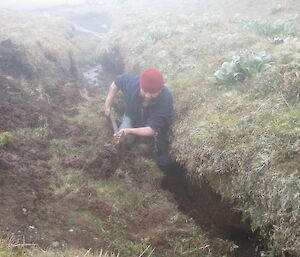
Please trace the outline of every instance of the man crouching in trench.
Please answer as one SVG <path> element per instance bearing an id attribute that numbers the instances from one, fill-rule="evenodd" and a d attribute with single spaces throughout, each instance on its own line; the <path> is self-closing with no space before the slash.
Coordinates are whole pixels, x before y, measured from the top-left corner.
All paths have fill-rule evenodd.
<path id="1" fill-rule="evenodd" d="M 119 75 L 110 86 L 104 107 L 104 113 L 106 117 L 109 117 L 113 100 L 118 90 L 122 91 L 125 104 L 125 112 L 118 132 L 113 136 L 118 136 L 125 135 L 128 146 L 133 146 L 136 137 L 153 137 L 157 148 L 158 156 L 155 161 L 161 170 L 165 172 L 171 171 L 171 170 L 175 163 L 170 156 L 168 150 L 168 132 L 171 122 L 173 111 L 173 98 L 172 94 L 168 88 L 164 86 L 164 82 L 163 77 L 160 71 L 154 68 L 146 68 L 140 75 L 128 74 Z"/>

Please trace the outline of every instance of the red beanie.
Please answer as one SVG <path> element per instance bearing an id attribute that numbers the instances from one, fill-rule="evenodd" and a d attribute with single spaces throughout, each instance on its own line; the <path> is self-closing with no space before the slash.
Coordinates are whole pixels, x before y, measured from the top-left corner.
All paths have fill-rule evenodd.
<path id="1" fill-rule="evenodd" d="M 157 93 L 163 88 L 164 84 L 163 77 L 159 70 L 158 70 L 154 68 L 147 68 L 141 73 L 140 82 L 140 86 L 143 91 L 149 93 Z"/>

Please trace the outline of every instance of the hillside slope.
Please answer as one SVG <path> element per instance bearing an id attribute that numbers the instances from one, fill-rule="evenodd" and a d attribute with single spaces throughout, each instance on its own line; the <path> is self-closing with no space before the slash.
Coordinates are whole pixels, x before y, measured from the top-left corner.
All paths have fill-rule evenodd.
<path id="1" fill-rule="evenodd" d="M 214 206 L 199 214 L 201 227 L 189 216 L 181 213 L 175 198 L 181 198 L 182 207 L 190 206 L 195 197 L 191 201 L 187 188 L 182 183 L 184 177 L 180 176 L 174 181 L 168 182 L 151 159 L 152 154 L 143 140 L 133 151 L 118 152 L 118 148 L 111 143 L 112 129 L 107 119 L 101 113 L 100 106 L 104 105 L 105 95 L 110 84 L 104 82 L 113 74 L 102 73 L 99 88 L 91 87 L 82 80 L 78 68 L 88 64 L 92 65 L 96 62 L 94 51 L 99 43 L 99 39 L 78 33 L 70 23 L 63 20 L 40 17 L 34 15 L 6 10 L 0 10 L 0 196 L 0 256 L 31 256 L 116 256 L 112 254 L 104 254 L 102 249 L 119 254 L 124 257 L 140 256 L 144 255 L 165 257 L 174 256 L 235 256 L 238 246 L 228 237 L 220 238 L 221 233 L 213 233 L 215 228 L 226 215 L 226 225 L 241 224 L 239 213 L 234 213 L 226 204 L 220 203 L 219 196 L 208 190 L 202 189 L 203 195 L 201 200 L 208 206 L 208 199 L 214 202 Z M 251 241 L 246 238 L 247 244 L 243 257 L 253 257 L 254 248 Z M 223 214 L 206 217 L 207 213 L 219 207 L 223 209 Z M 177 189 L 175 195 L 164 189 L 168 187 Z M 202 208 L 195 208 L 193 213 L 198 215 Z M 117 106 L 117 114 L 121 107 Z"/>
<path id="2" fill-rule="evenodd" d="M 288 256 L 296 256 L 300 254 L 299 235 L 300 198 L 299 165 L 300 161 L 299 148 L 300 133 L 299 129 L 300 119 L 300 43 L 299 39 L 300 19 L 300 1 L 221 1 L 189 1 L 184 4 L 180 1 L 150 1 L 129 1 L 121 8 L 115 11 L 115 19 L 112 23 L 112 31 L 102 52 L 109 54 L 109 46 L 117 45 L 124 60 L 125 68 L 128 72 L 140 72 L 143 68 L 154 66 L 162 70 L 168 84 L 175 96 L 176 116 L 174 120 L 172 138 L 172 152 L 177 161 L 187 169 L 187 175 L 192 182 L 199 183 L 204 180 L 227 201 L 243 212 L 245 218 L 251 218 L 252 229 L 262 236 L 270 254 Z"/>

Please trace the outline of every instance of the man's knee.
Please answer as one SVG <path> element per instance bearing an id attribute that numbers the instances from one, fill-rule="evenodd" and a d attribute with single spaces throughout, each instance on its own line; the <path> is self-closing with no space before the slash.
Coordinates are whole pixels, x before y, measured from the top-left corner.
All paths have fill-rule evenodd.
<path id="1" fill-rule="evenodd" d="M 163 154 L 156 158 L 155 161 L 159 168 L 165 173 L 172 172 L 172 170 L 176 169 L 177 165 L 178 166 L 175 160 L 168 154 Z"/>

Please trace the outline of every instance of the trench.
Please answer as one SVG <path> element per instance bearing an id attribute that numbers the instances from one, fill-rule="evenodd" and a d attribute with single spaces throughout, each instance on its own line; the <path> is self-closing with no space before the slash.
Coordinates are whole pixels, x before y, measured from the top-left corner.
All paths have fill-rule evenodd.
<path id="1" fill-rule="evenodd" d="M 213 191 L 207 182 L 203 181 L 202 185 L 192 183 L 186 179 L 186 171 L 178 165 L 174 169 L 163 177 L 160 187 L 165 190 L 171 193 L 180 212 L 192 218 L 198 226 L 202 228 L 211 238 L 218 238 L 231 241 L 238 247 L 233 251 L 231 256 L 244 257 L 258 257 L 261 248 L 259 236 L 252 232 L 249 220 L 242 220 L 242 213 L 234 210 L 232 206 L 222 200 L 220 195 Z M 108 80 L 112 78 L 113 71 L 109 72 L 109 79 L 107 76 L 106 69 L 99 65 L 99 66 L 86 70 L 82 75 L 85 80 L 93 87 L 102 87 L 99 83 L 99 78 Z"/>
<path id="2" fill-rule="evenodd" d="M 206 231 L 209 237 L 216 237 L 225 240 L 233 241 L 238 248 L 235 249 L 232 256 L 245 257 L 252 257 L 259 256 L 259 248 L 260 250 L 258 235 L 257 235 L 251 231 L 250 222 L 251 221 L 242 219 L 242 213 L 234 210 L 230 205 L 222 200 L 220 195 L 213 191 L 207 182 L 203 181 L 202 185 L 197 184 L 193 184 L 186 179 L 184 168 L 177 168 L 165 176 L 162 181 L 161 186 L 164 190 L 171 192 L 180 211 L 194 220 L 196 224 Z"/>
<path id="3" fill-rule="evenodd" d="M 257 235 L 251 231 L 250 222 L 251 221 L 242 219 L 242 213 L 234 210 L 232 206 L 222 200 L 220 195 L 213 191 L 213 190 L 206 181 L 201 184 L 193 184 L 187 180 L 185 175 L 186 171 L 179 166 L 163 177 L 160 186 L 163 190 L 170 192 L 180 212 L 192 218 L 198 226 L 202 229 L 212 238 L 218 238 L 231 241 L 238 247 L 233 251 L 231 256 L 246 257 L 252 257 L 259 256 L 260 242 L 261 241 Z M 105 76 L 104 71 L 100 66 L 86 70 L 83 76 L 90 85 L 95 87 L 99 87 L 98 80 L 97 78 Z"/>
<path id="4" fill-rule="evenodd" d="M 252 257 L 257 256 L 256 235 L 251 232 L 249 221 L 242 221 L 242 217 L 241 213 L 234 211 L 231 206 L 221 201 L 221 197 L 212 190 L 206 182 L 201 185 L 193 185 L 186 179 L 184 169 L 180 168 L 174 170 L 171 174 L 166 175 L 162 180 L 161 185 L 162 189 L 166 190 L 172 193 L 180 211 L 186 215 L 194 219 L 197 225 L 204 229 L 210 237 L 217 237 L 235 242 L 235 244 L 239 246 L 235 251 L 232 256 L 247 257 Z M 88 83 L 95 86 L 99 86 L 98 83 L 100 83 L 99 76 L 106 77 L 100 65 L 85 72 L 83 76 Z M 106 76 L 107 80 L 111 80 L 110 79 Z"/>
<path id="5" fill-rule="evenodd" d="M 211 238 L 216 237 L 225 240 L 233 241 L 238 248 L 235 249 L 231 256 L 242 257 L 258 257 L 260 248 L 262 250 L 262 241 L 256 233 L 252 232 L 249 220 L 242 220 L 242 213 L 237 211 L 228 203 L 222 201 L 221 196 L 214 191 L 207 182 L 203 181 L 202 185 L 197 184 L 193 184 L 185 177 L 186 171 L 178 165 L 175 169 L 164 177 L 161 182 L 161 188 L 171 193 L 179 210 L 184 214 L 193 219 L 197 225 L 203 229 Z M 103 81 L 112 81 L 117 74 L 114 70 L 110 69 L 110 65 L 104 66 L 100 64 L 94 67 L 82 71 L 82 77 L 90 86 L 103 88 Z M 119 56 L 120 60 L 123 57 Z"/>

